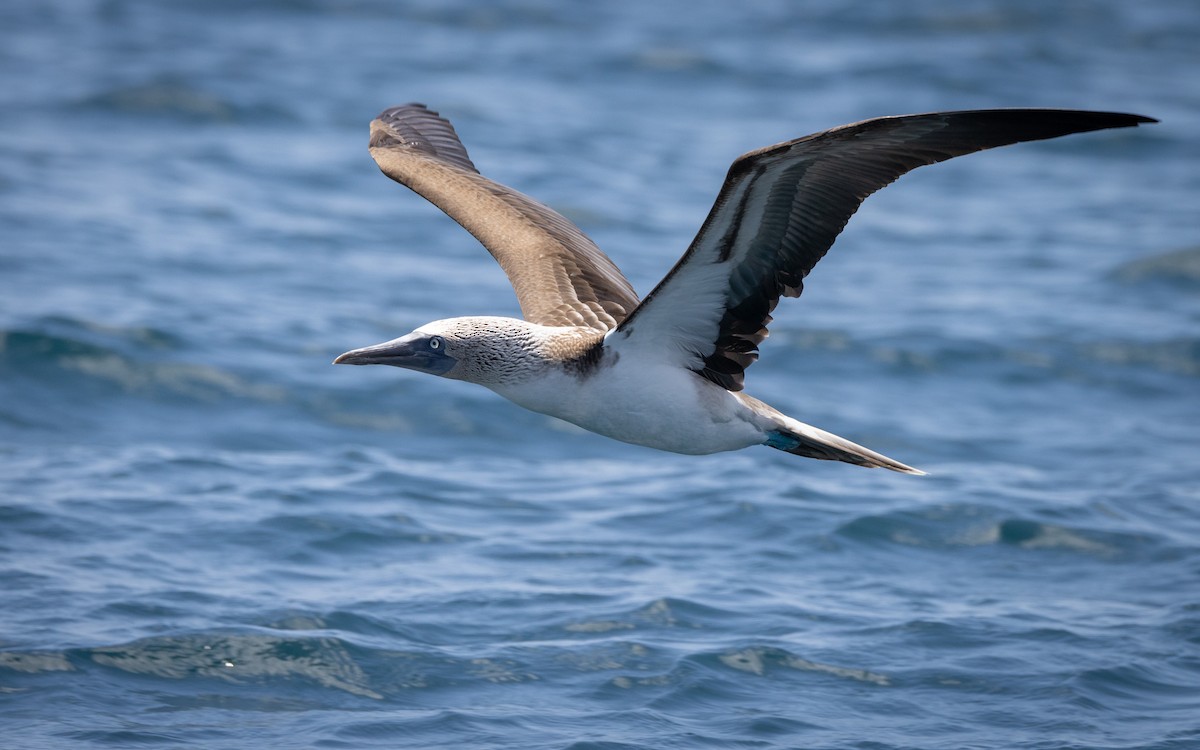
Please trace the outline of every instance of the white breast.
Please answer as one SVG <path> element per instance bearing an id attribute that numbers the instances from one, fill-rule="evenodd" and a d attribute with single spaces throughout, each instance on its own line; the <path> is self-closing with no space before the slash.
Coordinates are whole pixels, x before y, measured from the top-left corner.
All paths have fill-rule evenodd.
<path id="1" fill-rule="evenodd" d="M 765 424 L 729 392 L 678 366 L 664 363 L 640 363 L 626 361 L 633 358 L 619 358 L 616 362 L 577 376 L 567 371 L 555 370 L 528 382 L 491 387 L 499 394 L 528 409 L 560 418 L 596 433 L 625 442 L 686 454 L 703 454 L 740 449 L 765 441 Z"/>

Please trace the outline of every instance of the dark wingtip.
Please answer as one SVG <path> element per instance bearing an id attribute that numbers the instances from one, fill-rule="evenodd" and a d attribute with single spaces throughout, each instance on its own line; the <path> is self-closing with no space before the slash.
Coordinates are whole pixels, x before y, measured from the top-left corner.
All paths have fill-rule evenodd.
<path id="1" fill-rule="evenodd" d="M 477 169 L 469 157 L 452 124 L 437 112 L 420 103 L 416 102 L 390 107 L 382 111 L 372 123 L 369 144 L 370 148 L 398 147 L 420 151 L 451 165 L 477 173 Z"/>
<path id="2" fill-rule="evenodd" d="M 1069 115 L 1077 115 L 1087 117 L 1093 121 L 1095 127 L 1089 128 L 1094 130 L 1111 128 L 1134 127 L 1143 124 L 1151 124 L 1160 122 L 1155 118 L 1133 113 L 1111 112 L 1094 112 L 1074 110 L 1062 110 Z"/>
<path id="3" fill-rule="evenodd" d="M 1134 127 L 1140 124 L 1146 124 L 1159 123 L 1158 119 L 1134 113 L 1100 112 L 1095 114 L 1104 116 L 1112 120 L 1110 127 Z"/>
<path id="4" fill-rule="evenodd" d="M 412 109 L 429 111 L 426 104 L 418 102 L 411 102 L 392 106 L 385 109 L 378 115 L 376 119 L 387 119 L 399 113 L 404 110 Z M 437 112 L 430 112 L 437 117 Z"/>

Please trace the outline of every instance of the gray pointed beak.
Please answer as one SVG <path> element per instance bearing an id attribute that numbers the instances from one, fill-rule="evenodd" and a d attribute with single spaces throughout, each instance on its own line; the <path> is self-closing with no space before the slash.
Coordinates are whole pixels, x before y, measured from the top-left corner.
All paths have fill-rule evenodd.
<path id="1" fill-rule="evenodd" d="M 370 365 L 375 364 L 393 364 L 406 361 L 416 355 L 416 349 L 411 335 L 386 342 L 349 351 L 339 355 L 332 364 Z"/>
<path id="2" fill-rule="evenodd" d="M 405 336 L 386 342 L 346 352 L 336 358 L 332 364 L 367 365 L 388 365 L 411 369 L 437 375 L 443 374 L 453 367 L 457 360 L 429 346 L 430 336 L 419 333 L 412 333 Z"/>

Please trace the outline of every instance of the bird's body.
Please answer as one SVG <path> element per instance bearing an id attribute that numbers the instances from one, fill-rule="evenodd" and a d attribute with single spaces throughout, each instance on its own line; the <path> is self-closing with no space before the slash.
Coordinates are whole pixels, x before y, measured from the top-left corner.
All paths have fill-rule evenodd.
<path id="1" fill-rule="evenodd" d="M 920 474 L 916 469 L 787 416 L 742 392 L 743 370 L 754 362 L 779 296 L 798 296 L 809 273 L 864 198 L 913 168 L 994 146 L 1154 121 L 1137 115 L 1059 110 L 987 110 L 873 119 L 752 152 L 735 161 L 707 220 L 683 258 L 647 297 L 641 301 L 613 263 L 570 222 L 544 205 L 479 175 L 449 122 L 418 104 L 387 109 L 371 125 L 371 153 L 385 174 L 428 198 L 476 236 L 500 263 L 515 287 L 525 320 L 482 315 L 433 321 L 400 338 L 340 355 L 337 364 L 389 364 L 483 385 L 517 404 L 621 441 L 684 454 L 705 454 L 764 445 L 799 455 Z"/>
<path id="2" fill-rule="evenodd" d="M 480 316 L 449 319 L 420 327 L 415 333 L 458 342 L 473 349 L 476 362 L 488 362 L 488 367 L 453 369 L 445 376 L 482 385 L 528 410 L 550 415 L 620 441 L 687 454 L 704 454 L 743 448 L 764 442 L 766 424 L 739 394 L 722 389 L 688 371 L 663 362 L 647 362 L 634 357 L 622 357 L 619 347 L 608 345 L 606 335 L 571 326 L 544 326 L 512 318 Z M 664 412 L 674 415 L 668 420 L 661 418 Z"/>
<path id="3" fill-rule="evenodd" d="M 554 416 L 615 440 L 686 454 L 703 454 L 740 449 L 765 442 L 765 424 L 735 394 L 698 377 L 689 371 L 664 363 L 646 363 L 623 357 L 609 347 L 603 347 L 593 364 L 549 368 L 542 376 L 491 389 L 529 410 Z"/>

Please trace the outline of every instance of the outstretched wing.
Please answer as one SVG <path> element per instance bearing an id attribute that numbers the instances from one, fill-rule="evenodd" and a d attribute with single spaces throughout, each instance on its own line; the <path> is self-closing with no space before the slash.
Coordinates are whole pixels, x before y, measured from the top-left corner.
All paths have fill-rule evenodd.
<path id="1" fill-rule="evenodd" d="M 370 153 L 384 174 L 428 199 L 476 237 L 501 265 L 514 288 L 525 319 L 547 326 L 582 326 L 605 332 L 614 328 L 638 305 L 638 297 L 627 280 L 607 256 L 570 221 L 546 206 L 518 192 L 483 177 L 473 165 L 451 124 L 419 103 L 385 109 L 370 125 Z"/>
<path id="2" fill-rule="evenodd" d="M 771 313 L 781 296 L 800 296 L 804 277 L 825 254 L 864 199 L 912 169 L 984 149 L 1083 132 L 1156 121 L 1139 115 L 1083 111 L 1013 109 L 948 112 L 879 118 L 844 126 L 745 154 L 733 163 L 714 205 L 694 241 L 674 268 L 610 336 L 609 346 L 623 347 L 642 343 L 679 354 L 679 362 L 732 392 L 742 389 L 744 369 L 757 359 L 757 346 L 766 336 Z"/>

